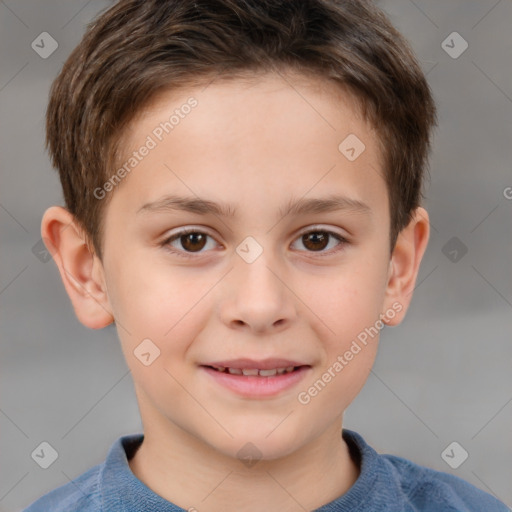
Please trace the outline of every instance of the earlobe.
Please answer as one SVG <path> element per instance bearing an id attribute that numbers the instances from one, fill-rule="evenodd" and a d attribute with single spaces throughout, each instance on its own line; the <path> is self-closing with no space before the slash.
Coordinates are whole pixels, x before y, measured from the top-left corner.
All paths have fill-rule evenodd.
<path id="1" fill-rule="evenodd" d="M 386 310 L 394 310 L 394 314 L 383 318 L 384 323 L 391 326 L 398 325 L 404 318 L 411 301 L 421 261 L 427 246 L 429 237 L 429 219 L 427 211 L 421 207 L 417 207 L 408 225 L 400 232 L 390 261 L 386 294 L 384 303 Z"/>
<path id="2" fill-rule="evenodd" d="M 107 326 L 114 320 L 108 298 L 102 263 L 96 255 L 90 251 L 83 233 L 73 215 L 65 208 L 54 206 L 46 210 L 43 216 L 41 227 L 41 236 L 48 250 L 52 255 L 60 273 L 64 286 L 73 305 L 75 313 L 82 324 L 90 328 L 97 329 Z"/>

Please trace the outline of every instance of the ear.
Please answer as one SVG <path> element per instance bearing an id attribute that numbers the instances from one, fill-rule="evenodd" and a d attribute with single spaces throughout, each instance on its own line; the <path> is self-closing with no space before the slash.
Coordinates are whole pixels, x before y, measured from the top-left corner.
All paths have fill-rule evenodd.
<path id="1" fill-rule="evenodd" d="M 414 212 L 410 222 L 399 234 L 390 261 L 384 305 L 386 311 L 394 311 L 395 315 L 383 316 L 382 320 L 386 325 L 395 326 L 400 324 L 404 317 L 410 304 L 421 261 L 427 246 L 430 232 L 429 219 L 428 213 L 424 208 L 418 207 Z"/>
<path id="2" fill-rule="evenodd" d="M 73 215 L 65 208 L 54 206 L 46 210 L 42 218 L 41 235 L 46 246 L 58 267 L 64 286 L 73 305 L 76 316 L 82 324 L 90 328 L 97 329 L 105 327 L 114 321 L 110 304 L 108 298 L 102 262 L 90 249 L 82 230 Z"/>

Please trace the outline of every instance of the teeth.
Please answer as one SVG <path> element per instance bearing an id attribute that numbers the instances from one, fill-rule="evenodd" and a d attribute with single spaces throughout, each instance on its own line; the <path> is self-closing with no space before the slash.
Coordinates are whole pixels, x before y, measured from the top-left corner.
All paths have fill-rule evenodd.
<path id="1" fill-rule="evenodd" d="M 233 368 L 219 367 L 215 367 L 218 371 L 225 372 L 233 375 L 256 376 L 268 377 L 270 376 L 281 375 L 285 373 L 289 373 L 293 371 L 295 367 L 293 366 L 284 368 L 264 369 L 259 370 L 257 369 L 245 369 Z"/>
<path id="2" fill-rule="evenodd" d="M 266 370 L 259 370 L 259 375 L 262 376 L 272 376 L 276 375 L 277 371 L 277 369 L 270 369 Z"/>
<path id="3" fill-rule="evenodd" d="M 258 375 L 258 369 L 242 369 L 242 372 L 244 376 L 254 375 Z"/>

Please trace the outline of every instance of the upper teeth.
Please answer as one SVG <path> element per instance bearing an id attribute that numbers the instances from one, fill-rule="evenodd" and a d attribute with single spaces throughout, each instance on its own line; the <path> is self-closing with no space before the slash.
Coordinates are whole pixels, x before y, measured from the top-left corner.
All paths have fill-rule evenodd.
<path id="1" fill-rule="evenodd" d="M 293 371 L 295 367 L 294 366 L 290 366 L 285 368 L 265 369 L 244 369 L 234 368 L 218 367 L 214 367 L 218 370 L 222 372 L 227 371 L 228 373 L 236 375 L 253 376 L 257 375 L 262 376 L 273 376 L 277 374 L 281 374 L 288 373 Z"/>

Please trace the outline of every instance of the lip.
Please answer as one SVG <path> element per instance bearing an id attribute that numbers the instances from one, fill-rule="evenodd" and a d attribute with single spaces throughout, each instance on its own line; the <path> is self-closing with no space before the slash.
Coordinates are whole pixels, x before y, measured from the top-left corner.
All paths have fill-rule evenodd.
<path id="1" fill-rule="evenodd" d="M 243 397 L 256 399 L 263 398 L 274 397 L 292 388 L 305 378 L 305 377 L 313 369 L 308 365 L 294 365 L 290 364 L 289 366 L 298 366 L 298 368 L 292 372 L 279 375 L 262 377 L 263 376 L 253 376 L 235 375 L 219 371 L 207 366 L 200 366 L 200 369 L 212 380 L 217 384 Z M 267 369 L 275 368 L 281 366 L 273 366 L 266 368 L 256 366 L 252 368 Z M 240 368 L 251 368 L 248 366 L 243 366 Z M 285 360 L 280 360 L 281 364 Z M 236 366 L 231 366 L 231 368 L 236 368 Z M 217 366 L 216 363 L 211 366 Z"/>
<path id="2" fill-rule="evenodd" d="M 243 369 L 260 369 L 264 370 L 278 368 L 286 368 L 292 366 L 296 367 L 303 366 L 310 366 L 305 363 L 292 360 L 277 358 L 268 358 L 260 361 L 244 358 L 238 358 L 240 359 L 218 361 L 214 362 L 203 363 L 201 366 L 225 367 Z"/>

